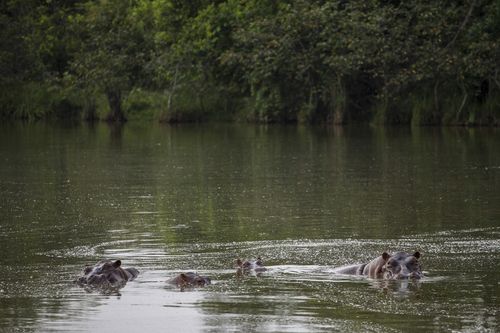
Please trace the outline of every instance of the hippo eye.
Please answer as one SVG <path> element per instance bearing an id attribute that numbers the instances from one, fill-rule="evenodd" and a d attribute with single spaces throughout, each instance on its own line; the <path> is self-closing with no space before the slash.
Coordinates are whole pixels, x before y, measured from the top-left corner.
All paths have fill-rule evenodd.
<path id="1" fill-rule="evenodd" d="M 109 271 L 113 269 L 113 266 L 109 264 L 103 264 L 105 265 L 101 266 L 100 270 L 103 271 Z"/>
<path id="2" fill-rule="evenodd" d="M 414 261 L 412 261 L 407 264 L 407 268 L 412 271 L 414 270 L 418 270 L 419 269 L 419 265 L 418 262 Z"/>

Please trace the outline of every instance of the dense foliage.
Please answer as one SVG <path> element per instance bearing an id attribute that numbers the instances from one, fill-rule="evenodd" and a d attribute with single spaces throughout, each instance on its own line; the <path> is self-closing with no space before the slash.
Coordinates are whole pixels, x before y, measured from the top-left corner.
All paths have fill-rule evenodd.
<path id="1" fill-rule="evenodd" d="M 348 123 L 362 120 L 383 123 L 499 125 L 500 118 L 500 0 L 399 1 L 395 0 L 282 1 L 264 0 L 186 1 L 174 0 L 9 0 L 0 3 L 0 115 L 14 118 L 77 117 L 123 121 L 127 118 L 155 118 L 162 121 L 200 121 L 208 119 L 242 120 L 264 122 Z"/>

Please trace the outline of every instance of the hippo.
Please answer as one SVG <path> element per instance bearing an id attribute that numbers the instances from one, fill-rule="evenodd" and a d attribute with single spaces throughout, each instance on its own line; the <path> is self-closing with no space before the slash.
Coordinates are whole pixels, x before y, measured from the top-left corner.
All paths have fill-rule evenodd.
<path id="1" fill-rule="evenodd" d="M 375 279 L 419 279 L 423 277 L 423 274 L 418 259 L 422 256 L 418 251 L 412 254 L 404 252 L 398 252 L 391 255 L 384 251 L 381 256 L 380 256 L 367 263 L 362 264 L 345 266 L 337 268 L 333 271 L 337 274 L 355 275 L 366 276 Z"/>
<path id="2" fill-rule="evenodd" d="M 182 291 L 185 288 L 203 287 L 212 283 L 209 277 L 201 276 L 193 272 L 188 272 L 186 273 L 181 273 L 175 277 L 167 281 L 169 283 L 176 286 L 181 288 Z"/>
<path id="3" fill-rule="evenodd" d="M 242 275 L 244 273 L 248 273 L 253 272 L 258 274 L 264 272 L 268 269 L 264 266 L 262 259 L 258 256 L 257 260 L 242 260 L 238 258 L 235 262 L 236 263 L 237 273 L 238 275 Z"/>
<path id="4" fill-rule="evenodd" d="M 121 268 L 121 260 L 112 261 L 110 260 L 103 260 L 92 266 L 86 266 L 83 271 L 83 275 L 76 280 L 76 283 L 82 286 L 101 288 L 104 287 L 123 286 L 126 282 L 134 279 L 138 276 L 139 272 L 136 268 Z"/>

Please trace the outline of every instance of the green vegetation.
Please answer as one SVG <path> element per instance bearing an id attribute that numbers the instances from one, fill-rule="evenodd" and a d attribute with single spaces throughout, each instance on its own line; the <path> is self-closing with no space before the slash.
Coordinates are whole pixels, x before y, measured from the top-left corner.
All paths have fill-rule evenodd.
<path id="1" fill-rule="evenodd" d="M 130 119 L 145 119 L 172 122 L 218 120 L 263 122 L 346 123 L 370 121 L 377 124 L 448 125 L 500 125 L 500 0 L 399 1 L 395 0 L 282 1 L 262 0 L 189 1 L 167 0 L 10 0 L 0 3 L 0 117 L 25 119 L 66 118 L 120 122 Z"/>

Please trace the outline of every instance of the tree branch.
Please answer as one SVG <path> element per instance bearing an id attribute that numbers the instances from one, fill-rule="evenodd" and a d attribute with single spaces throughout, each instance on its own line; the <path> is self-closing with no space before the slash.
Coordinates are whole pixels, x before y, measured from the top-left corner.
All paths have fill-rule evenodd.
<path id="1" fill-rule="evenodd" d="M 466 25 L 472 14 L 472 12 L 476 2 L 476 0 L 474 0 L 472 1 L 467 14 L 459 27 L 456 32 L 452 40 L 448 43 L 444 49 L 444 50 L 448 49 L 451 45 L 453 45 L 458 37 L 459 33 L 463 30 Z"/>

